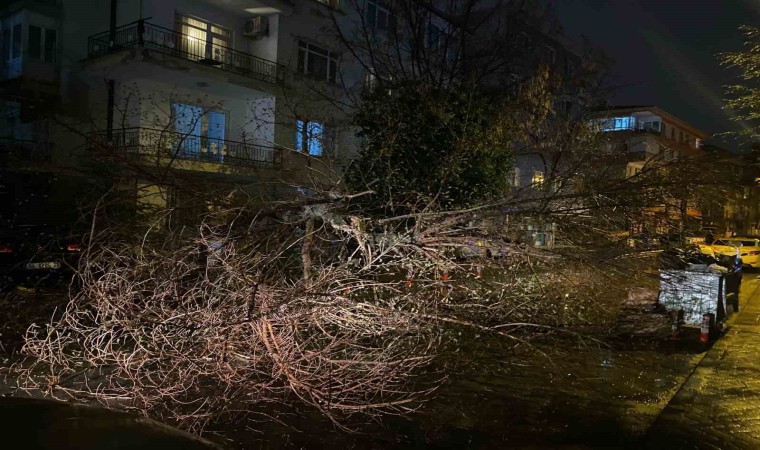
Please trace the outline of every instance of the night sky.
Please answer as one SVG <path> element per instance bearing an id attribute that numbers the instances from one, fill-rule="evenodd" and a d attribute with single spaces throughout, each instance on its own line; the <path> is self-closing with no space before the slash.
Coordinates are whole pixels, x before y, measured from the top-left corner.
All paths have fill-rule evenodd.
<path id="1" fill-rule="evenodd" d="M 739 129 L 741 125 L 731 121 L 729 112 L 722 109 L 723 86 L 735 81 L 737 72 L 722 68 L 715 57 L 717 53 L 742 49 L 742 40 L 737 30 L 740 25 L 755 25 L 760 23 L 760 0 L 555 0 L 553 4 L 567 35 L 574 38 L 582 34 L 587 36 L 594 44 L 601 47 L 615 60 L 616 64 L 611 84 L 618 87 L 611 100 L 614 105 L 641 105 L 654 104 L 710 134 Z M 733 140 L 716 139 L 710 141 L 732 149 L 743 148 Z"/>

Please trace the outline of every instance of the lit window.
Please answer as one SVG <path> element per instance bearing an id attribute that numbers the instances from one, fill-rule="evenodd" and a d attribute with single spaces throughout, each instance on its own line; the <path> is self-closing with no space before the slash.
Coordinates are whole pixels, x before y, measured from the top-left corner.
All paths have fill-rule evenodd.
<path id="1" fill-rule="evenodd" d="M 336 56 L 332 53 L 320 47 L 299 40 L 298 57 L 298 72 L 322 81 L 327 81 L 331 83 L 336 83 L 337 77 L 337 67 L 338 65 Z"/>
<path id="2" fill-rule="evenodd" d="M 186 37 L 180 42 L 181 50 L 186 53 L 191 57 L 201 60 L 208 59 L 212 59 L 216 61 L 223 61 L 231 57 L 231 34 L 230 30 L 214 25 L 209 22 L 196 18 L 178 15 L 176 18 L 176 29 Z"/>
<path id="3" fill-rule="evenodd" d="M 545 180 L 545 176 L 544 172 L 540 171 L 534 171 L 533 174 L 532 178 L 532 182 L 534 185 L 538 185 L 542 184 Z"/>
<path id="4" fill-rule="evenodd" d="M 515 167 L 513 170 L 511 183 L 513 187 L 520 187 L 520 172 L 519 168 Z"/>
<path id="5" fill-rule="evenodd" d="M 598 119 L 595 124 L 599 127 L 600 131 L 606 132 L 609 131 L 615 131 L 634 130 L 636 126 L 636 119 L 633 117 L 615 117 L 611 118 Z"/>
<path id="6" fill-rule="evenodd" d="M 306 153 L 312 156 L 323 156 L 330 153 L 333 148 L 335 137 L 335 129 L 320 122 L 312 121 L 296 120 L 296 135 L 295 137 L 296 149 L 301 152 Z"/>

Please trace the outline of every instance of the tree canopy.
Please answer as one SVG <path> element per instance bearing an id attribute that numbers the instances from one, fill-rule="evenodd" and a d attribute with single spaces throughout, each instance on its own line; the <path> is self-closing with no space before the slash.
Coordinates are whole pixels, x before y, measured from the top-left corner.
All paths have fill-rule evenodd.
<path id="1" fill-rule="evenodd" d="M 434 87 L 422 81 L 415 80 L 402 82 L 376 89 L 367 94 L 354 119 L 363 143 L 357 159 L 348 174 L 349 184 L 358 189 L 369 187 L 375 191 L 380 202 L 404 208 L 432 203 L 441 206 L 463 206 L 503 192 L 508 183 L 513 154 L 509 135 L 505 132 L 502 105 L 487 97 L 484 92 L 469 86 L 446 88 Z"/>
<path id="2" fill-rule="evenodd" d="M 727 87 L 727 93 L 729 97 L 726 101 L 726 107 L 736 113 L 735 119 L 743 126 L 739 134 L 756 142 L 760 136 L 760 28 L 744 26 L 739 29 L 745 39 L 745 47 L 744 51 L 724 53 L 720 57 L 721 63 L 725 66 L 739 69 L 741 82 Z"/>

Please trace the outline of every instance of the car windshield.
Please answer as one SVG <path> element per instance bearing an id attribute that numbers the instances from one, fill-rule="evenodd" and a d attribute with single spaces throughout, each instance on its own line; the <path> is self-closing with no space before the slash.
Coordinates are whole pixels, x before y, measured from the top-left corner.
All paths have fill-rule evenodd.
<path id="1" fill-rule="evenodd" d="M 730 246 L 735 247 L 740 245 L 745 247 L 749 246 L 750 247 L 758 246 L 757 241 L 751 240 L 716 240 L 712 245 L 725 246 Z"/>

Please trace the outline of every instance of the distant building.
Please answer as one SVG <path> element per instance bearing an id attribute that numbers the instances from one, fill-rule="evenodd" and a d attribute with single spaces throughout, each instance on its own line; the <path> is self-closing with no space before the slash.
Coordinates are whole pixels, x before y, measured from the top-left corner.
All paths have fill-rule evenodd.
<path id="1" fill-rule="evenodd" d="M 733 153 L 713 145 L 707 145 L 703 147 L 710 160 L 714 162 L 714 169 L 716 176 L 716 186 L 715 190 L 719 193 L 717 201 L 713 202 L 712 209 L 710 216 L 712 224 L 719 235 L 760 236 L 760 144 L 754 144 L 748 152 L 742 153 Z"/>
<path id="2" fill-rule="evenodd" d="M 600 131 L 608 135 L 607 148 L 607 159 L 603 162 L 618 170 L 617 177 L 633 178 L 643 171 L 666 171 L 676 167 L 684 161 L 705 158 L 701 143 L 710 136 L 683 120 L 653 105 L 646 106 L 621 106 L 608 108 L 593 115 L 592 124 Z M 686 229 L 701 228 L 702 213 L 699 207 L 699 199 L 695 193 L 682 191 L 674 186 L 671 190 L 672 201 L 668 204 L 657 205 L 646 208 L 642 217 L 630 220 L 626 226 L 630 234 L 648 233 L 653 234 L 665 234 Z"/>

